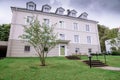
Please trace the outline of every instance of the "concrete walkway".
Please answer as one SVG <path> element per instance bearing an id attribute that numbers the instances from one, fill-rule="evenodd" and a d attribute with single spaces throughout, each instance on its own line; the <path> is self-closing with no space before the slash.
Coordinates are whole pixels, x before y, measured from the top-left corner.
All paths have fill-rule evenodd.
<path id="1" fill-rule="evenodd" d="M 107 66 L 103 67 L 98 67 L 102 69 L 109 70 L 120 71 L 120 68 L 118 67 L 116 67 Z"/>

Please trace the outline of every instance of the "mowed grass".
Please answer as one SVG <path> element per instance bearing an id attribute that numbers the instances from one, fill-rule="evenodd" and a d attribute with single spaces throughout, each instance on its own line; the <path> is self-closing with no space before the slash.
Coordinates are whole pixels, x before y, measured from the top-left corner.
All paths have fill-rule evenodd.
<path id="1" fill-rule="evenodd" d="M 115 71 L 105 70 L 97 68 L 91 68 L 90 70 L 89 66 L 88 66 L 79 60 L 69 60 L 63 57 L 50 57 L 46 59 L 47 66 L 43 67 L 44 66 L 40 66 L 40 63 L 39 58 L 7 58 L 0 60 L 0 80 L 119 80 L 120 78 L 120 71 Z M 115 66 L 120 67 L 120 56 L 107 56 L 107 63 L 111 66 Z M 99 59 L 104 61 L 103 56 L 100 56 Z M 87 57 L 86 56 L 82 56 L 82 59 L 87 59 Z M 94 59 L 96 58 L 94 57 L 93 57 Z"/>

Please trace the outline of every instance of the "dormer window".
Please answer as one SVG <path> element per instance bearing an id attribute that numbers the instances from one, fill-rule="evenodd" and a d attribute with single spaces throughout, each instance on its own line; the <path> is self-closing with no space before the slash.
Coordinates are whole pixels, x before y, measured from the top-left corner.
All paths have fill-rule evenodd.
<path id="1" fill-rule="evenodd" d="M 49 8 L 45 8 L 44 11 L 45 12 L 49 12 Z"/>
<path id="2" fill-rule="evenodd" d="M 75 13 L 71 13 L 73 14 L 71 15 L 75 17 L 77 15 Z"/>
<path id="3" fill-rule="evenodd" d="M 68 10 L 68 16 L 76 17 L 77 11 L 73 10 L 69 11 L 71 10 Z"/>
<path id="4" fill-rule="evenodd" d="M 31 2 L 26 3 L 26 8 L 30 10 L 36 10 L 36 4 L 35 3 L 31 1 Z"/>
<path id="5" fill-rule="evenodd" d="M 51 6 L 50 6 L 46 4 L 47 5 L 43 5 L 42 7 L 42 11 L 45 12 L 49 12 L 51 8 Z"/>
<path id="6" fill-rule="evenodd" d="M 28 9 L 33 10 L 34 10 L 34 6 L 33 5 L 29 5 Z"/>
<path id="7" fill-rule="evenodd" d="M 65 10 L 61 7 L 57 8 L 57 9 L 55 13 L 58 14 L 63 15 L 63 14 Z"/>
<path id="8" fill-rule="evenodd" d="M 83 13 L 78 17 L 80 18 L 87 19 L 88 14 L 85 12 Z"/>

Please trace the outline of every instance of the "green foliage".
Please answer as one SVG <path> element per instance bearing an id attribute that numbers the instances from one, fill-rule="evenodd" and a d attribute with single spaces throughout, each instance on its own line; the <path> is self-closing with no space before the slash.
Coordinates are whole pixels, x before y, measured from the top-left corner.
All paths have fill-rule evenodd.
<path id="1" fill-rule="evenodd" d="M 116 50 L 118 51 L 112 51 L 112 55 L 120 55 L 120 50 Z"/>
<path id="2" fill-rule="evenodd" d="M 98 28 L 99 36 L 100 41 L 101 49 L 102 52 L 106 50 L 105 47 L 105 40 L 112 39 L 112 38 L 116 38 L 117 37 L 118 29 L 118 28 L 109 29 L 109 28 L 103 25 L 98 24 Z"/>
<path id="3" fill-rule="evenodd" d="M 8 41 L 10 29 L 10 24 L 4 24 L 0 25 L 0 41 Z"/>
<path id="4" fill-rule="evenodd" d="M 25 34 L 21 35 L 20 37 L 23 39 L 27 40 L 34 48 L 38 54 L 39 55 L 42 66 L 45 66 L 45 58 L 46 58 L 48 53 L 51 49 L 55 47 L 56 43 L 56 34 L 53 32 L 54 28 L 53 26 L 55 25 L 51 26 L 51 27 L 43 23 L 42 25 L 40 24 L 37 18 L 33 21 L 34 22 L 29 24 L 31 25 L 27 26 L 24 26 L 24 30 Z"/>

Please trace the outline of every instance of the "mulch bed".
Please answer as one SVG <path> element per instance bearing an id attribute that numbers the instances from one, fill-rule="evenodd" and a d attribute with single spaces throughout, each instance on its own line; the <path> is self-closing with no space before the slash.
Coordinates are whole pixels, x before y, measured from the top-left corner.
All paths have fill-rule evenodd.
<path id="1" fill-rule="evenodd" d="M 67 59 L 74 60 L 79 60 L 81 59 L 77 56 L 66 56 Z"/>

